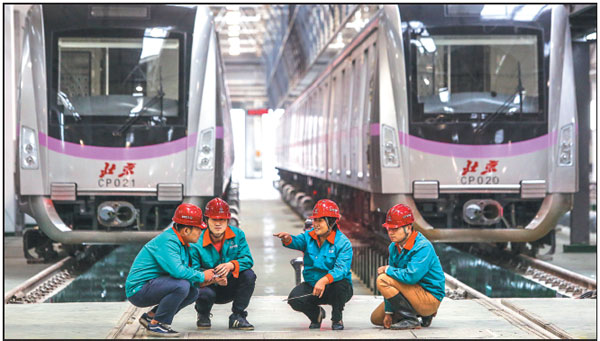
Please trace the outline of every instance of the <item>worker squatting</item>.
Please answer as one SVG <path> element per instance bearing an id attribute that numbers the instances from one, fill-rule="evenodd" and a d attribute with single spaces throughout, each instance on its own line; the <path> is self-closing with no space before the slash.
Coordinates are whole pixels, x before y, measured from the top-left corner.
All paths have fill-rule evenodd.
<path id="1" fill-rule="evenodd" d="M 211 329 L 211 310 L 214 304 L 232 303 L 232 313 L 229 317 L 229 329 L 253 330 L 254 326 L 247 320 L 247 309 L 255 286 L 256 276 L 252 269 L 253 259 L 243 231 L 227 224 L 230 217 L 229 205 L 223 199 L 215 198 L 206 205 L 204 215 L 199 207 L 185 203 L 178 206 L 173 217 L 173 227 L 164 231 L 145 245 L 134 260 L 125 285 L 128 300 L 137 307 L 153 307 L 138 319 L 147 330 L 149 335 L 167 337 L 180 336 L 170 326 L 175 315 L 184 307 L 194 303 L 197 314 L 197 328 Z M 393 329 L 412 329 L 429 326 L 439 307 L 445 292 L 445 280 L 443 271 L 432 244 L 421 234 L 413 229 L 414 218 L 410 207 L 399 204 L 388 210 L 384 226 L 391 241 L 388 265 L 378 267 L 377 287 L 385 299 L 371 314 L 371 323 Z M 310 321 L 309 329 L 319 329 L 326 314 L 321 305 L 332 305 L 332 330 L 344 330 L 342 315 L 345 304 L 354 296 L 350 271 L 353 255 L 351 242 L 337 227 L 341 216 L 338 205 L 329 199 L 317 201 L 312 213 L 313 228 L 295 236 L 282 232 L 273 235 L 281 239 L 283 246 L 304 253 L 303 282 L 292 289 L 287 300 L 291 308 L 306 315 Z"/>

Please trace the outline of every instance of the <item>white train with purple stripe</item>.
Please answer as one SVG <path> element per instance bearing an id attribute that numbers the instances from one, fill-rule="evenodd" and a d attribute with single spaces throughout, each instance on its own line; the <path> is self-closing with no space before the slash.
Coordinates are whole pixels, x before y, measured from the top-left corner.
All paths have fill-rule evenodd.
<path id="1" fill-rule="evenodd" d="M 416 225 L 430 240 L 450 242 L 533 242 L 537 245 L 546 242 L 557 221 L 572 205 L 572 194 L 577 190 L 577 121 L 568 9 L 562 5 L 386 5 L 312 84 L 287 109 L 280 122 L 277 162 L 284 196 L 298 206 L 327 196 L 342 204 L 344 217 L 379 232 L 387 209 L 398 203 L 409 204 L 415 211 Z"/>
<path id="2" fill-rule="evenodd" d="M 233 152 L 229 98 L 224 83 L 223 65 L 211 13 L 207 6 L 151 5 L 140 4 L 118 5 L 93 4 L 67 5 L 33 5 L 26 18 L 18 100 L 19 162 L 16 180 L 21 210 L 31 215 L 45 234 L 54 241 L 66 244 L 116 244 L 147 241 L 169 224 L 175 207 L 183 201 L 203 205 L 210 198 L 227 195 L 230 185 Z"/>

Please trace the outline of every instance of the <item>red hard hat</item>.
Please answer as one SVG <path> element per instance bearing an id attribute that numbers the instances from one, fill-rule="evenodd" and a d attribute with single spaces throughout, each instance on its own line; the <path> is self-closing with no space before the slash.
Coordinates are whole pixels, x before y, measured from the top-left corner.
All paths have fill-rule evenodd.
<path id="1" fill-rule="evenodd" d="M 184 225 L 188 225 L 195 226 L 202 228 L 206 228 L 205 224 L 202 220 L 202 212 L 200 208 L 192 204 L 184 203 L 178 206 L 172 219 L 176 223 Z"/>
<path id="2" fill-rule="evenodd" d="M 208 202 L 205 209 L 205 216 L 209 218 L 216 219 L 230 219 L 231 217 L 229 206 L 226 201 L 222 199 L 217 197 Z"/>
<path id="3" fill-rule="evenodd" d="M 398 204 L 394 206 L 387 212 L 386 221 L 383 225 L 383 227 L 388 228 L 396 228 L 408 225 L 414 222 L 414 218 L 411 209 L 407 206 L 402 204 Z"/>
<path id="4" fill-rule="evenodd" d="M 341 217 L 339 208 L 337 204 L 331 200 L 327 199 L 323 199 L 318 201 L 314 207 L 312 216 L 308 217 L 312 219 L 316 218 L 329 217 L 339 218 Z"/>

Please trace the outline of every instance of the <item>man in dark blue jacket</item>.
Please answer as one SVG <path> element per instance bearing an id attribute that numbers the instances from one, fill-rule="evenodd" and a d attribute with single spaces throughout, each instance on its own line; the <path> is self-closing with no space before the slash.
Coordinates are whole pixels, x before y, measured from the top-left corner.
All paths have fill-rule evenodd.
<path id="1" fill-rule="evenodd" d="M 173 227 L 166 230 L 147 243 L 139 252 L 132 265 L 125 284 L 126 296 L 131 303 L 138 307 L 155 307 L 138 318 L 140 323 L 148 330 L 149 335 L 164 337 L 176 337 L 181 335 L 170 328 L 174 315 L 184 307 L 194 302 L 198 296 L 198 285 L 211 280 L 214 274 L 214 270 L 210 269 L 203 272 L 195 270 L 191 267 L 189 244 L 197 243 L 203 226 L 201 209 L 191 204 L 184 203 L 178 206 L 173 218 Z"/>
<path id="2" fill-rule="evenodd" d="M 351 244 L 347 237 L 337 228 L 337 223 L 340 217 L 339 208 L 333 201 L 325 199 L 320 201 L 315 205 L 312 217 L 314 228 L 297 236 L 292 236 L 288 233 L 284 232 L 273 234 L 281 239 L 284 246 L 304 252 L 304 265 L 303 276 L 305 281 L 294 288 L 289 295 L 288 302 L 292 308 L 305 314 L 311 320 L 310 329 L 319 329 L 326 311 L 318 305 L 325 304 L 332 305 L 332 330 L 343 330 L 342 313 L 345 303 L 349 301 L 353 294 L 351 275 L 350 271 L 353 253 Z"/>
<path id="3" fill-rule="evenodd" d="M 389 247 L 389 265 L 378 267 L 377 287 L 384 297 L 384 302 L 372 312 L 371 320 L 374 325 L 382 325 L 386 328 L 399 329 L 417 329 L 422 326 L 428 327 L 436 313 L 445 294 L 445 276 L 432 244 L 421 234 L 413 229 L 412 224 L 414 220 L 411 209 L 407 206 L 400 204 L 391 208 L 387 214 L 385 227 L 392 242 Z M 422 321 L 417 320 L 420 315 Z"/>

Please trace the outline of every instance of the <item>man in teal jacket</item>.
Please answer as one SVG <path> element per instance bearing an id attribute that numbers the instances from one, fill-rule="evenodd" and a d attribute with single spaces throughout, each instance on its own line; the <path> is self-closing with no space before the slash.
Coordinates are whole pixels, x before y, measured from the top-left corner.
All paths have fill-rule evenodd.
<path id="1" fill-rule="evenodd" d="M 194 302 L 198 294 L 198 290 L 194 285 L 211 280 L 214 274 L 213 269 L 202 272 L 195 270 L 191 267 L 189 244 L 197 242 L 203 226 L 201 209 L 191 204 L 181 204 L 176 210 L 173 219 L 173 226 L 151 240 L 140 250 L 132 265 L 125 284 L 126 296 L 131 303 L 138 307 L 156 306 L 140 317 L 139 322 L 147 329 L 150 335 L 165 337 L 176 337 L 180 334 L 170 328 L 174 315 L 184 307 Z"/>
<path id="2" fill-rule="evenodd" d="M 371 314 L 371 322 L 376 325 L 382 325 L 386 328 L 399 329 L 416 329 L 422 326 L 428 327 L 436 313 L 445 294 L 445 276 L 432 244 L 421 234 L 413 229 L 412 224 L 414 220 L 411 209 L 407 206 L 400 204 L 391 208 L 387 214 L 385 227 L 392 242 L 389 247 L 389 265 L 378 267 L 377 287 L 384 297 L 384 302 Z M 417 320 L 420 315 L 422 321 Z"/>
<path id="3" fill-rule="evenodd" d="M 292 236 L 288 233 L 284 232 L 273 234 L 282 240 L 284 246 L 304 252 L 304 265 L 303 276 L 305 281 L 294 288 L 289 295 L 288 302 L 292 308 L 305 314 L 311 320 L 310 329 L 319 329 L 326 311 L 318 305 L 325 304 L 332 305 L 332 330 L 343 330 L 342 313 L 345 303 L 349 301 L 353 294 L 351 275 L 350 271 L 353 253 L 351 244 L 347 237 L 338 229 L 337 222 L 341 216 L 337 204 L 331 200 L 325 199 L 318 201 L 313 210 L 313 229 L 297 236 Z"/>
<path id="4" fill-rule="evenodd" d="M 229 317 L 229 328 L 243 330 L 253 330 L 254 326 L 246 320 L 248 306 L 255 287 L 256 276 L 252 269 L 253 259 L 243 231 L 236 227 L 228 226 L 227 222 L 231 216 L 228 204 L 220 198 L 216 198 L 208 202 L 205 211 L 205 220 L 209 227 L 203 231 L 200 237 L 200 241 L 192 246 L 192 262 L 193 268 L 199 270 L 214 269 L 216 274 L 214 280 L 209 282 L 207 286 L 200 289 L 195 308 L 197 312 L 197 327 L 202 330 L 211 328 L 210 313 L 214 303 L 221 304 L 232 302 L 232 313 Z"/>

